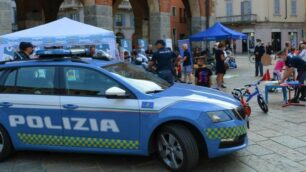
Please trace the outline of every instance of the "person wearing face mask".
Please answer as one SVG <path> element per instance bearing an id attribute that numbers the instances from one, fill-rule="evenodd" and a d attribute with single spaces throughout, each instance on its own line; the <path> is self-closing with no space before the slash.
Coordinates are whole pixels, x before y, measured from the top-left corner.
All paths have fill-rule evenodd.
<path id="1" fill-rule="evenodd" d="M 21 51 L 15 53 L 14 58 L 14 60 L 28 60 L 30 59 L 30 55 L 32 55 L 34 51 L 34 45 L 32 43 L 28 42 L 21 42 L 19 46 L 19 50 Z"/>
<path id="2" fill-rule="evenodd" d="M 286 69 L 284 73 L 283 77 L 280 81 L 280 83 L 282 83 L 286 81 L 292 74 L 294 71 L 294 69 L 297 69 L 298 73 L 298 75 L 297 80 L 298 80 L 300 84 L 305 84 L 306 76 L 306 62 L 302 59 L 298 57 L 291 57 L 287 56 L 285 51 L 282 51 L 276 54 L 277 55 L 282 58 L 285 62 Z M 304 101 L 306 100 L 305 93 L 304 95 L 305 89 L 304 91 L 302 87 L 300 87 L 296 88 L 296 89 L 294 98 L 289 101 L 293 103 L 297 103 L 300 101 L 298 100 Z M 302 92 L 302 97 L 300 97 L 300 95 Z"/>
<path id="3" fill-rule="evenodd" d="M 260 74 L 261 78 L 263 75 L 263 65 L 261 61 L 262 58 L 265 53 L 265 48 L 261 42 L 261 40 L 259 39 L 255 40 L 257 41 L 257 45 L 256 45 L 254 53 L 255 55 L 256 60 L 255 67 L 255 76 L 257 77 L 260 72 Z"/>

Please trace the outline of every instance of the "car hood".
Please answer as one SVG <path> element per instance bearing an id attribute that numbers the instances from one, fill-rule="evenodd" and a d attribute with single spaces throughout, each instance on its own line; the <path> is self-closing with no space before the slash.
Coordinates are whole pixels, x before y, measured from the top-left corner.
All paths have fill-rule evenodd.
<path id="1" fill-rule="evenodd" d="M 162 92 L 157 94 L 154 94 L 153 97 L 157 99 L 161 99 L 161 101 L 168 102 L 175 102 L 184 101 L 202 103 L 210 107 L 215 110 L 230 109 L 234 109 L 241 105 L 239 101 L 238 101 L 232 96 L 217 90 L 208 88 L 191 85 L 183 84 L 174 84 L 173 86 Z"/>

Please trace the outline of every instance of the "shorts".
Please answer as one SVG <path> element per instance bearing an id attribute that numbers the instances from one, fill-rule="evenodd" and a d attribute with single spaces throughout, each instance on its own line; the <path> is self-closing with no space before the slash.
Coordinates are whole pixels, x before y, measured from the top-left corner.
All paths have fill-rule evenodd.
<path id="1" fill-rule="evenodd" d="M 189 75 L 187 74 L 191 74 L 193 70 L 191 65 L 187 65 L 189 66 L 183 66 L 183 73 Z"/>
<path id="2" fill-rule="evenodd" d="M 277 70 L 274 70 L 273 73 L 273 79 L 276 80 L 281 80 L 282 76 L 282 75 L 281 71 Z"/>
<path id="3" fill-rule="evenodd" d="M 225 74 L 226 72 L 226 70 L 224 64 L 223 65 L 221 64 L 216 64 L 216 72 L 217 76 L 219 74 Z"/>

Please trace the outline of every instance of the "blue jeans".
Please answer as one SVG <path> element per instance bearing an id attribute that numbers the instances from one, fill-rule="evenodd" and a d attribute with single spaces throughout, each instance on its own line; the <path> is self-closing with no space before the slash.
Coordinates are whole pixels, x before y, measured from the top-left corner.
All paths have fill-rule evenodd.
<path id="1" fill-rule="evenodd" d="M 256 61 L 255 66 L 255 71 L 256 69 L 255 76 L 259 76 L 258 75 L 260 71 L 260 76 L 263 76 L 263 65 L 261 61 Z"/>
<path id="2" fill-rule="evenodd" d="M 158 72 L 158 76 L 163 79 L 167 81 L 169 84 L 173 85 L 174 83 L 174 78 L 173 74 L 171 70 L 162 70 Z"/>

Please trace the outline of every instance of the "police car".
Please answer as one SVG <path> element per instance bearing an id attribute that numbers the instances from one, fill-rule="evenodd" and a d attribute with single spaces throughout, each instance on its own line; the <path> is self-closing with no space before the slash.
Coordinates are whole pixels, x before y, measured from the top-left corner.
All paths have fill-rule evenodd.
<path id="1" fill-rule="evenodd" d="M 68 58 L 60 56 L 62 58 L 48 58 L 24 61 L 4 62 L 0 65 L 0 160 L 4 160 L 14 151 L 24 150 L 78 152 L 142 155 L 148 156 L 156 152 L 163 163 L 172 171 L 188 171 L 196 166 L 201 154 L 206 154 L 210 159 L 237 151 L 246 147 L 248 142 L 243 110 L 240 103 L 231 96 L 215 90 L 190 85 L 180 84 L 170 85 L 153 74 L 145 71 L 143 68 L 126 63 L 118 62 L 114 60 L 104 60 L 92 58 Z M 53 53 L 52 57 L 57 57 Z"/>

